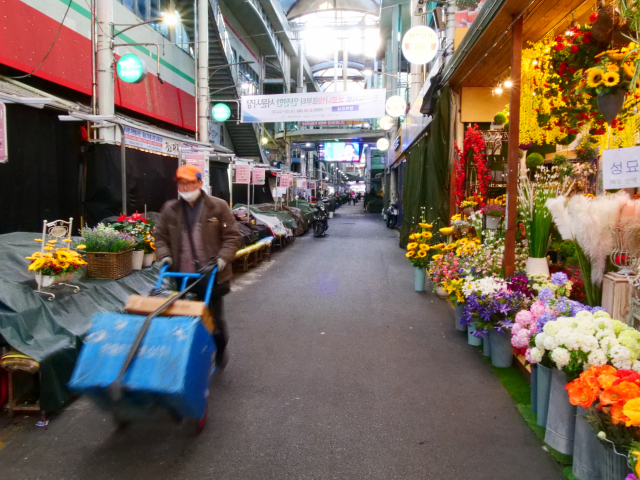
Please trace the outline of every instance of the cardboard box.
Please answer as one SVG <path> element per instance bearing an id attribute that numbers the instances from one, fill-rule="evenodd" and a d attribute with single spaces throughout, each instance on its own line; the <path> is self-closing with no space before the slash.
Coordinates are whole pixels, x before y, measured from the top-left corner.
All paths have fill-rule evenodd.
<path id="1" fill-rule="evenodd" d="M 199 317 L 209 333 L 212 333 L 214 328 L 214 320 L 209 309 L 204 303 L 199 301 L 178 300 L 159 315 L 161 316 L 184 317 Z M 148 315 L 154 312 L 164 303 L 168 300 L 166 297 L 149 297 L 138 295 L 131 295 L 127 301 L 125 308 L 126 313 L 141 315 Z"/>

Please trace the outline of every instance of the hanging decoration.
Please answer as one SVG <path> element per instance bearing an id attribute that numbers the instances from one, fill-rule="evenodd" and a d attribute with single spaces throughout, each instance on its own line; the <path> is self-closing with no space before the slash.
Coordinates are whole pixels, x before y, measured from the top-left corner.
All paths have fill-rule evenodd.
<path id="1" fill-rule="evenodd" d="M 455 190 L 456 204 L 460 206 L 465 197 L 466 164 L 466 160 L 470 151 L 473 151 L 473 161 L 475 165 L 477 174 L 477 182 L 476 191 L 474 195 L 478 200 L 478 206 L 483 207 L 486 203 L 486 196 L 491 178 L 491 174 L 487 164 L 485 153 L 485 141 L 482 133 L 476 125 L 469 125 L 465 133 L 462 152 L 456 144 L 455 148 L 458 155 L 458 160 L 455 164 Z"/>

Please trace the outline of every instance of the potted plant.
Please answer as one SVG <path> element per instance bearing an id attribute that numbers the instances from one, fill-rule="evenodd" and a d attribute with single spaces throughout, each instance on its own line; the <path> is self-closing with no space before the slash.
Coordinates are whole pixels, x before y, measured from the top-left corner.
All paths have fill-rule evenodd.
<path id="1" fill-rule="evenodd" d="M 154 239 L 152 235 L 155 226 L 154 222 L 148 220 L 141 214 L 135 213 L 128 217 L 122 214 L 115 223 L 109 225 L 117 231 L 123 232 L 135 238 L 136 242 L 132 256 L 132 270 L 139 270 L 145 267 L 151 266 L 153 261 L 154 245 Z"/>
<path id="2" fill-rule="evenodd" d="M 85 248 L 88 265 L 88 278 L 110 279 L 114 280 L 130 274 L 132 269 L 132 253 L 137 243 L 137 239 L 129 234 L 117 230 L 99 223 L 95 228 L 83 228 L 80 233 L 83 239 L 82 243 Z"/>
<path id="3" fill-rule="evenodd" d="M 487 229 L 497 230 L 505 213 L 505 207 L 494 203 L 488 203 L 484 208 L 485 224 Z"/>
<path id="4" fill-rule="evenodd" d="M 504 126 L 507 121 L 507 115 L 503 112 L 499 112 L 494 115 L 493 123 L 492 127 L 498 127 L 495 129 L 504 129 Z"/>
<path id="5" fill-rule="evenodd" d="M 35 252 L 30 256 L 25 258 L 30 261 L 28 270 L 35 273 L 38 285 L 42 288 L 50 286 L 57 283 L 65 283 L 71 281 L 74 275 L 82 266 L 87 264 L 82 258 L 79 253 L 68 248 L 55 248 L 56 241 L 51 241 L 44 247 L 45 253 Z M 42 242 L 41 238 L 35 241 Z"/>

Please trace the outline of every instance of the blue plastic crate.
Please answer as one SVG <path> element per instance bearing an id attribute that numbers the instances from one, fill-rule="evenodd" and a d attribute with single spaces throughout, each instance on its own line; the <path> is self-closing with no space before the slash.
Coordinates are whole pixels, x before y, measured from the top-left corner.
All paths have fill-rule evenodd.
<path id="1" fill-rule="evenodd" d="M 100 405 L 108 409 L 119 410 L 139 410 L 167 409 L 181 417 L 199 419 L 204 415 L 215 348 L 212 338 L 197 317 L 157 317 L 153 319 L 137 353 L 121 381 L 123 396 L 117 403 L 110 398 L 108 388 L 118 376 L 126 357 L 144 321 L 144 316 L 116 313 L 102 313 L 94 316 L 92 327 L 81 351 L 69 385 L 70 390 L 91 396 Z"/>

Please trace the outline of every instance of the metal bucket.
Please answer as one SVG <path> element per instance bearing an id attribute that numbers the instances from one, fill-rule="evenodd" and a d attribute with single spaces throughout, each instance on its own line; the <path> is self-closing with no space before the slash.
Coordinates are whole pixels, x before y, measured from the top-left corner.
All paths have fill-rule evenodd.
<path id="1" fill-rule="evenodd" d="M 533 364 L 531 366 L 530 382 L 531 396 L 531 409 L 533 413 L 537 413 L 537 365 Z"/>
<path id="2" fill-rule="evenodd" d="M 567 382 L 565 373 L 556 369 L 552 369 L 548 414 L 545 437 L 545 442 L 552 448 L 565 455 L 573 455 L 574 445 L 574 439 L 576 420 L 576 407 L 571 404 L 565 387 Z"/>
<path id="3" fill-rule="evenodd" d="M 483 342 L 481 338 L 477 338 L 471 334 L 476 330 L 475 326 L 472 324 L 468 326 L 467 332 L 468 344 L 474 346 L 481 346 Z"/>
<path id="4" fill-rule="evenodd" d="M 457 331 L 463 332 L 467 331 L 467 326 L 463 326 L 460 321 L 464 313 L 464 304 L 462 303 L 458 303 L 455 307 L 455 327 Z"/>
<path id="5" fill-rule="evenodd" d="M 593 429 L 585 418 L 587 411 L 578 405 L 576 419 L 572 474 L 579 480 L 600 480 L 600 460 L 603 454 L 604 445 L 598 439 Z"/>
<path id="6" fill-rule="evenodd" d="M 482 342 L 483 348 L 483 355 L 486 357 L 491 357 L 491 343 L 489 334 L 488 334 L 483 337 L 483 344 Z"/>
<path id="7" fill-rule="evenodd" d="M 494 329 L 490 329 L 489 333 L 490 347 L 492 366 L 499 368 L 507 368 L 511 366 L 513 359 L 513 352 L 511 344 L 511 332 L 501 333 Z"/>
<path id="8" fill-rule="evenodd" d="M 424 291 L 425 287 L 426 269 L 424 268 L 414 266 L 414 290 L 420 292 Z"/>
<path id="9" fill-rule="evenodd" d="M 615 452 L 610 444 L 605 443 L 601 451 L 600 462 L 600 480 L 624 480 L 625 478 L 631 471 L 627 463 L 627 457 L 619 455 Z"/>
<path id="10" fill-rule="evenodd" d="M 537 425 L 543 428 L 546 428 L 547 422 L 550 394 L 551 376 L 551 369 L 548 368 L 538 363 L 536 367 L 537 395 Z"/>

